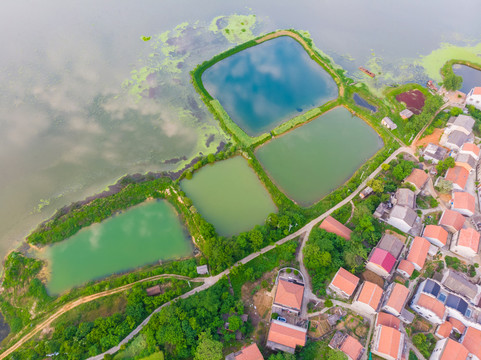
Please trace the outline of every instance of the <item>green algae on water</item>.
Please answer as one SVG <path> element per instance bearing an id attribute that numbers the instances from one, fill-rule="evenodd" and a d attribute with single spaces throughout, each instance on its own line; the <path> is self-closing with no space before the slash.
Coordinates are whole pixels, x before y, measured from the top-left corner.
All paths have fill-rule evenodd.
<path id="1" fill-rule="evenodd" d="M 217 33 L 221 32 L 229 42 L 236 44 L 247 42 L 255 37 L 252 31 L 256 24 L 256 16 L 252 14 L 253 15 L 239 15 L 235 15 L 225 16 L 219 16 L 213 19 L 209 27 L 209 30 L 217 34 Z M 223 27 L 219 27 L 219 22 L 224 22 L 227 24 Z"/>

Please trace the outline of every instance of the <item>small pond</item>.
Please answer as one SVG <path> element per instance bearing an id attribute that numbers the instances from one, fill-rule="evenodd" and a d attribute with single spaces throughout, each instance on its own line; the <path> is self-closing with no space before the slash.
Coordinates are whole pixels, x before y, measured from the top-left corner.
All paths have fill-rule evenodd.
<path id="1" fill-rule="evenodd" d="M 366 100 L 356 93 L 354 93 L 353 98 L 353 99 L 357 105 L 365 108 L 373 112 L 374 114 L 377 110 L 377 107 L 376 107 L 372 105 Z"/>
<path id="2" fill-rule="evenodd" d="M 467 94 L 473 87 L 481 86 L 481 71 L 464 65 L 456 64 L 452 66 L 455 74 L 463 77 L 463 81 L 462 88 L 459 90 Z"/>

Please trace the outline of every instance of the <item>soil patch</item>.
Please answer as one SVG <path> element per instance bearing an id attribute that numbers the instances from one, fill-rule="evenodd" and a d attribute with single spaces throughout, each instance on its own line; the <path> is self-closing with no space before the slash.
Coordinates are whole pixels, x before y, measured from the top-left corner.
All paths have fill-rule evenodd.
<path id="1" fill-rule="evenodd" d="M 425 320 L 418 317 L 417 316 L 412 325 L 412 326 L 416 333 L 417 332 L 422 332 L 424 333 L 429 332 L 432 326 Z"/>
<path id="2" fill-rule="evenodd" d="M 309 337 L 314 338 L 319 338 L 323 336 L 331 331 L 331 328 L 324 316 L 315 316 L 317 317 L 310 318 L 310 328 L 308 333 Z"/>
<path id="3" fill-rule="evenodd" d="M 421 146 L 424 147 L 431 143 L 438 145 L 441 137 L 443 133 L 443 129 L 437 128 L 435 128 L 432 134 L 426 136 L 417 141 L 414 145 L 412 146 L 416 148 Z"/>
<path id="4" fill-rule="evenodd" d="M 421 113 L 424 106 L 425 98 L 424 94 L 418 90 L 410 90 L 410 91 L 402 93 L 396 96 L 396 100 L 405 104 L 407 108 L 417 115 Z"/>
<path id="5" fill-rule="evenodd" d="M 384 286 L 384 279 L 370 270 L 365 270 L 361 275 L 361 280 L 364 281 L 368 281 L 378 285 L 379 287 L 383 288 Z"/>

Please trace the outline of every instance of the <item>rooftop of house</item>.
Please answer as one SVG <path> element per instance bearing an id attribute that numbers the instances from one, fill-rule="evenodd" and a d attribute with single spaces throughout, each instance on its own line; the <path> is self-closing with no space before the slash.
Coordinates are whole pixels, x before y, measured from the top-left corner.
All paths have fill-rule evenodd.
<path id="1" fill-rule="evenodd" d="M 444 316 L 445 311 L 445 307 L 443 303 L 437 299 L 426 294 L 422 293 L 419 298 L 417 302 L 417 305 L 431 311 L 432 312 L 442 319 Z"/>
<path id="2" fill-rule="evenodd" d="M 448 169 L 445 176 L 445 179 L 452 182 L 453 184 L 457 184 L 460 188 L 465 189 L 469 175 L 469 171 L 463 167 L 459 166 L 454 166 L 456 167 L 450 168 Z"/>
<path id="3" fill-rule="evenodd" d="M 478 359 L 481 359 L 481 331 L 477 329 L 472 327 L 468 327 L 462 341 L 462 343 L 469 352 L 474 355 L 478 357 Z"/>
<path id="4" fill-rule="evenodd" d="M 296 326 L 285 323 L 280 322 L 274 319 L 271 323 L 268 336 L 268 341 L 283 345 L 295 349 L 297 345 L 304 346 L 306 342 L 306 334 L 307 330 Z"/>
<path id="5" fill-rule="evenodd" d="M 435 159 L 440 161 L 444 159 L 447 154 L 447 150 L 444 148 L 434 144 L 430 143 L 429 143 L 424 150 L 423 155 L 424 153 L 424 157 L 428 156 Z"/>
<path id="6" fill-rule="evenodd" d="M 447 321 L 451 324 L 453 329 L 457 330 L 460 334 L 463 334 L 466 329 L 466 327 L 461 321 L 457 319 L 452 317 L 448 317 Z"/>
<path id="7" fill-rule="evenodd" d="M 465 346 L 449 338 L 448 338 L 444 340 L 441 340 L 446 342 L 443 350 L 439 359 L 442 360 L 467 360 L 469 353 Z"/>
<path id="8" fill-rule="evenodd" d="M 461 230 L 464 224 L 465 220 L 464 216 L 460 214 L 460 213 L 453 210 L 446 209 L 443 213 L 439 221 L 439 225 L 447 226 L 451 226 L 452 227 L 457 231 Z"/>
<path id="9" fill-rule="evenodd" d="M 332 281 L 332 285 L 339 289 L 350 296 L 353 294 L 358 284 L 360 279 L 345 269 L 341 267 L 337 272 L 334 277 Z"/>
<path id="10" fill-rule="evenodd" d="M 394 309 L 400 314 L 408 298 L 410 292 L 408 288 L 401 284 L 397 283 L 393 283 L 392 288 L 392 290 L 386 303 L 386 305 Z"/>
<path id="11" fill-rule="evenodd" d="M 458 164 L 466 164 L 472 169 L 474 169 L 476 167 L 477 163 L 477 161 L 472 155 L 464 153 L 460 153 L 456 156 L 455 161 Z"/>
<path id="12" fill-rule="evenodd" d="M 469 228 L 465 229 L 461 229 L 458 236 L 456 245 L 459 246 L 465 247 L 470 249 L 477 253 L 479 251 L 480 235 L 477 231 L 472 228 Z"/>
<path id="13" fill-rule="evenodd" d="M 382 120 L 389 128 L 393 130 L 397 128 L 397 125 L 388 117 L 384 117 Z"/>
<path id="14" fill-rule="evenodd" d="M 388 251 L 390 253 L 397 259 L 400 255 L 403 249 L 404 245 L 404 244 L 398 237 L 391 234 L 385 233 L 377 245 L 378 248 Z"/>
<path id="15" fill-rule="evenodd" d="M 412 227 L 415 223 L 417 218 L 418 218 L 417 213 L 411 208 L 405 206 L 395 205 L 392 209 L 391 213 L 390 214 L 390 218 L 402 220 L 410 226 Z"/>
<path id="16" fill-rule="evenodd" d="M 481 95 L 481 87 L 475 87 L 471 90 L 473 91 L 472 95 Z"/>
<path id="17" fill-rule="evenodd" d="M 379 353 L 384 354 L 392 358 L 397 359 L 399 355 L 401 345 L 402 336 L 401 332 L 394 328 L 380 325 L 379 328 L 379 336 L 376 342 L 376 348 Z"/>
<path id="18" fill-rule="evenodd" d="M 439 241 L 443 244 L 446 245 L 448 237 L 448 233 L 445 229 L 440 226 L 436 225 L 427 225 L 424 230 L 423 235 L 424 238 L 430 238 L 435 239 Z"/>
<path id="19" fill-rule="evenodd" d="M 472 300 L 475 299 L 478 294 L 478 287 L 463 276 L 459 273 L 453 270 L 445 271 L 442 281 L 442 284 L 447 288 L 454 292 L 467 297 L 467 298 Z"/>
<path id="20" fill-rule="evenodd" d="M 383 269 L 387 272 L 390 273 L 394 266 L 396 262 L 396 258 L 386 250 L 377 247 L 373 249 L 369 258 L 369 262 L 370 262 L 377 265 Z"/>
<path id="21" fill-rule="evenodd" d="M 414 270 L 414 265 L 409 261 L 405 259 L 404 259 L 402 260 L 401 260 L 398 266 L 398 269 L 403 271 L 409 276 L 411 276 Z"/>
<path id="22" fill-rule="evenodd" d="M 480 148 L 473 143 L 466 143 L 462 146 L 461 151 L 466 152 L 471 152 L 478 156 L 480 155 Z"/>
<path id="23" fill-rule="evenodd" d="M 398 205 L 405 206 L 409 206 L 407 207 L 413 208 L 415 207 L 415 203 L 416 201 L 414 192 L 412 190 L 405 188 L 400 188 L 396 191 L 395 196 Z"/>
<path id="24" fill-rule="evenodd" d="M 468 131 L 469 132 L 471 132 L 475 123 L 475 121 L 472 117 L 467 115 L 461 114 L 462 115 L 458 115 L 456 119 L 454 120 L 453 125 L 456 126 L 462 127 Z"/>
<path id="25" fill-rule="evenodd" d="M 331 216 L 327 216 L 324 220 L 319 227 L 322 229 L 326 230 L 328 232 L 333 233 L 347 240 L 350 240 L 351 235 L 352 231 L 344 225 L 335 219 Z"/>
<path id="26" fill-rule="evenodd" d="M 378 285 L 368 281 L 366 281 L 362 284 L 362 288 L 356 300 L 369 306 L 375 310 L 378 308 L 383 292 L 382 288 L 378 286 Z"/>
<path id="27" fill-rule="evenodd" d="M 454 192 L 453 195 L 453 208 L 456 209 L 464 209 L 472 212 L 473 214 L 475 211 L 475 197 L 472 195 L 466 192 Z"/>
<path id="28" fill-rule="evenodd" d="M 413 112 L 412 111 L 408 109 L 405 109 L 403 110 L 399 113 L 401 117 L 411 118 L 409 117 L 413 116 Z"/>
<path id="29" fill-rule="evenodd" d="M 415 237 L 411 245 L 407 259 L 408 260 L 422 268 L 423 267 L 427 257 L 430 245 L 429 241 L 422 237 Z"/>
<path id="30" fill-rule="evenodd" d="M 356 339 L 353 337 L 349 335 L 347 335 L 340 347 L 339 349 L 347 355 L 350 359 L 357 360 L 361 355 L 364 348 L 360 342 Z"/>
<path id="31" fill-rule="evenodd" d="M 470 137 L 463 132 L 458 130 L 454 130 L 448 135 L 447 142 L 445 143 L 456 145 L 457 147 L 461 147 L 469 138 Z"/>
<path id="32" fill-rule="evenodd" d="M 283 279 L 279 279 L 275 298 L 274 303 L 300 310 L 301 309 L 304 291 L 304 286 L 294 283 L 288 281 Z"/>
<path id="33" fill-rule="evenodd" d="M 410 183 L 414 185 L 416 188 L 420 189 L 424 186 L 430 176 L 427 173 L 420 169 L 414 168 L 411 173 L 405 180 L 405 181 Z"/>
<path id="34" fill-rule="evenodd" d="M 390 314 L 383 312 L 379 312 L 377 315 L 376 322 L 376 326 L 381 325 L 394 328 L 395 329 L 399 329 L 400 325 L 400 319 L 391 314 Z"/>
<path id="35" fill-rule="evenodd" d="M 436 335 L 441 338 L 448 338 L 452 331 L 453 327 L 453 326 L 450 322 L 446 321 L 445 322 L 438 326 L 438 327 L 436 330 Z"/>
<path id="36" fill-rule="evenodd" d="M 256 343 L 254 343 L 244 348 L 237 353 L 233 354 L 235 355 L 235 360 L 264 360 L 264 359 Z"/>
<path id="37" fill-rule="evenodd" d="M 197 266 L 197 268 L 196 269 L 198 274 L 207 274 L 208 272 L 208 266 L 206 265 L 200 265 L 202 266 Z"/>

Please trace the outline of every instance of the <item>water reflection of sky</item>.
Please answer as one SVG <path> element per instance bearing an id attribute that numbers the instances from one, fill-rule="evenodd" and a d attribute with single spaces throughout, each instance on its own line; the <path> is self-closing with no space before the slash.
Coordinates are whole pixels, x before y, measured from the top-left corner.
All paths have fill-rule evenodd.
<path id="1" fill-rule="evenodd" d="M 462 86 L 461 91 L 467 94 L 472 88 L 476 87 L 481 86 L 481 71 L 472 68 L 467 66 L 461 65 L 454 65 L 453 68 L 454 73 L 463 77 L 463 82 Z M 481 57 L 480 60 L 481 63 Z"/>

